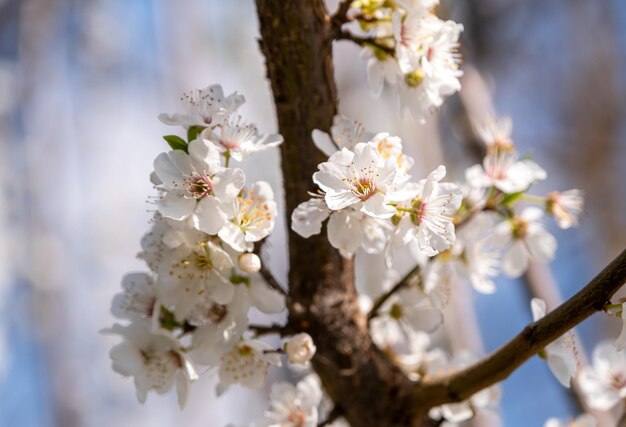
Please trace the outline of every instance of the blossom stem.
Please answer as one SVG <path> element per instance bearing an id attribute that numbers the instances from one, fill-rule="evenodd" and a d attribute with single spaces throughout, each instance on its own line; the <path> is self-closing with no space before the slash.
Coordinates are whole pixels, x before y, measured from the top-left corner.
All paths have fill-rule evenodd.
<path id="1" fill-rule="evenodd" d="M 328 415 L 324 421 L 319 423 L 317 427 L 323 427 L 328 425 L 332 423 L 340 417 L 342 413 L 343 412 L 339 406 L 335 405 Z"/>
<path id="2" fill-rule="evenodd" d="M 418 279 L 418 284 L 421 279 L 420 273 L 421 269 L 420 265 L 416 265 L 413 269 L 406 274 L 398 283 L 385 293 L 377 299 L 369 312 L 367 316 L 368 322 L 378 315 L 381 308 L 385 303 L 388 299 L 400 290 L 410 285 L 414 277 Z"/>
<path id="3" fill-rule="evenodd" d="M 604 306 L 604 309 L 605 311 L 610 310 L 622 310 L 623 306 L 623 304 L 608 304 Z"/>
<path id="4" fill-rule="evenodd" d="M 364 46 L 368 46 L 381 51 L 389 55 L 394 55 L 395 51 L 394 48 L 380 43 L 377 38 L 368 37 L 364 37 L 356 35 L 351 32 L 346 30 L 342 30 L 337 34 L 336 39 L 339 40 L 350 40 L 359 45 Z"/>
<path id="5" fill-rule="evenodd" d="M 543 204 L 546 202 L 546 199 L 543 197 L 527 194 L 522 194 L 520 197 L 521 199 L 532 203 Z"/>
<path id="6" fill-rule="evenodd" d="M 278 324 L 265 325 L 251 324 L 247 328 L 254 332 L 256 337 L 263 335 L 273 334 L 277 334 L 281 336 L 289 335 L 289 331 L 287 326 Z"/>

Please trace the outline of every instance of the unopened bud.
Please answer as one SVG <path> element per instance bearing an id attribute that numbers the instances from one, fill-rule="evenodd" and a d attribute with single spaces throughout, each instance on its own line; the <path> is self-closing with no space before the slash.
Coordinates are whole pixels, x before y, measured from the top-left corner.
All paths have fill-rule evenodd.
<path id="1" fill-rule="evenodd" d="M 316 351 L 316 348 L 310 335 L 306 333 L 300 333 L 291 337 L 291 339 L 285 344 L 285 350 L 288 356 L 290 363 L 295 364 L 306 364 L 312 359 Z"/>
<path id="2" fill-rule="evenodd" d="M 238 257 L 238 262 L 239 268 L 246 273 L 253 273 L 258 272 L 261 268 L 261 262 L 260 257 L 253 253 L 244 253 Z"/>

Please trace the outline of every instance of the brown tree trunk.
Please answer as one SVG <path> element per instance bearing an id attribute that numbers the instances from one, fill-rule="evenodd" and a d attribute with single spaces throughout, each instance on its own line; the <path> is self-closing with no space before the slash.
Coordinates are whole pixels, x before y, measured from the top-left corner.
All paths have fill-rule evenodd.
<path id="1" fill-rule="evenodd" d="M 410 400 L 411 383 L 372 343 L 367 330 L 365 316 L 358 310 L 354 280 L 354 261 L 344 259 L 328 242 L 324 232 L 305 240 L 290 230 L 289 239 L 290 268 L 289 273 L 289 310 L 291 327 L 311 334 L 319 348 L 313 364 L 327 391 L 348 421 L 355 426 L 409 426 L 415 417 Z M 282 169 L 286 199 L 286 213 L 288 218 L 297 205 L 308 198 L 307 191 L 314 190 L 311 176 L 325 158 L 310 141 L 313 128 L 328 131 L 337 112 L 337 99 L 333 73 L 332 50 L 333 35 L 329 17 L 322 0 L 257 0 L 261 34 L 260 46 L 266 58 L 267 73 L 272 87 L 280 132 L 286 141 L 281 146 Z"/>

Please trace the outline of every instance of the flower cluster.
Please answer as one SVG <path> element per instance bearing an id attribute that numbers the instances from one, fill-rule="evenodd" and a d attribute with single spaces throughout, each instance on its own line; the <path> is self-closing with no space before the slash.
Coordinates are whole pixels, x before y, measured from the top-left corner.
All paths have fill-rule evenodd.
<path id="1" fill-rule="evenodd" d="M 158 193 L 151 229 L 142 240 L 140 258 L 146 262 L 149 272 L 129 273 L 122 281 L 123 290 L 113 298 L 112 311 L 116 317 L 131 322 L 125 326 L 118 324 L 105 331 L 122 337 L 123 341 L 111 350 L 113 369 L 122 375 L 134 377 L 138 399 L 143 402 L 150 389 L 163 394 L 175 384 L 181 406 L 185 405 L 190 382 L 197 378 L 195 365 L 217 369 L 220 378 L 219 392 L 236 383 L 252 388 L 261 388 L 270 365 L 280 365 L 283 351 L 254 338 L 247 318 L 252 307 L 264 313 L 279 313 L 286 307 L 283 294 L 267 285 L 260 275 L 261 261 L 253 249 L 273 231 L 277 208 L 270 185 L 263 181 L 247 184 L 244 171 L 229 164 L 231 160 L 239 161 L 256 152 L 276 146 L 283 141 L 280 135 L 259 133 L 255 127 L 234 114 L 245 98 L 235 93 L 225 96 L 219 84 L 182 96 L 187 113 L 159 116 L 165 124 L 182 126 L 186 129 L 187 139 L 172 135 L 164 137 L 172 149 L 157 156 L 151 179 Z M 300 335 L 288 347 L 291 363 L 307 363 L 316 351 L 313 342 Z"/>
<path id="2" fill-rule="evenodd" d="M 461 86 L 459 79 L 463 74 L 459 67 L 462 57 L 457 53 L 459 36 L 463 29 L 462 25 L 452 21 L 444 21 L 435 15 L 434 10 L 439 0 L 411 0 L 401 1 L 357 0 L 352 3 L 349 13 L 351 20 L 356 21 L 367 36 L 357 39 L 364 47 L 363 56 L 368 58 L 367 71 L 371 92 L 377 96 L 382 92 L 385 82 L 395 87 L 401 109 L 408 110 L 416 120 L 424 121 L 430 112 L 442 105 L 444 98 L 460 90 Z"/>
<path id="3" fill-rule="evenodd" d="M 413 160 L 404 153 L 401 139 L 386 133 L 369 133 L 360 123 L 337 115 L 329 134 L 319 130 L 313 132 L 313 143 L 330 158 L 319 165 L 312 179 L 318 188 L 311 198 L 298 206 L 292 214 L 292 229 L 305 238 L 321 232 L 325 221 L 328 240 L 345 257 L 352 257 L 360 250 L 369 253 L 384 253 L 388 266 L 392 265 L 395 251 L 407 246 L 417 262 L 417 268 L 404 279 L 390 269 L 380 288 L 359 295 L 362 309 L 369 312 L 371 334 L 374 342 L 412 378 L 418 379 L 427 372 L 425 365 L 439 349 L 427 350 L 430 335 L 443 321 L 443 310 L 454 287 L 467 281 L 479 292 L 490 294 L 496 291 L 494 280 L 501 272 L 515 278 L 525 272 L 531 261 L 547 262 L 552 259 L 556 250 L 556 241 L 541 220 L 545 215 L 553 217 L 560 228 L 576 225 L 583 208 L 582 191 L 551 192 L 544 197 L 528 194 L 534 183 L 546 179 L 547 173 L 532 160 L 520 156 L 511 137 L 511 121 L 507 118 L 497 120 L 491 117 L 475 127 L 485 146 L 485 156 L 482 163 L 467 168 L 464 182 L 444 182 L 446 169 L 441 165 L 420 181 L 414 181 L 409 174 Z M 573 338 L 567 334 L 540 352 L 558 380 L 568 388 L 578 368 Z M 453 407 L 439 408 L 430 415 L 450 423 L 463 421 L 485 396 L 481 395 Z M 545 302 L 535 299 L 532 303 L 533 319 L 537 320 L 546 314 Z"/>

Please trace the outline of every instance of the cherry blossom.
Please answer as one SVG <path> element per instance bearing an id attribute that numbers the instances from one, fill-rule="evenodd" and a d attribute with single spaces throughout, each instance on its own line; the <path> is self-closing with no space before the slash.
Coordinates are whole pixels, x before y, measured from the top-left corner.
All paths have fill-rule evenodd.
<path id="1" fill-rule="evenodd" d="M 282 382 L 276 383 L 272 386 L 270 397 L 270 408 L 265 412 L 263 416 L 252 423 L 252 427 L 316 427 L 318 423 L 318 408 L 322 399 L 322 393 L 317 379 L 312 376 L 308 376 L 298 382 L 295 386 L 289 383 Z"/>
<path id="2" fill-rule="evenodd" d="M 229 204 L 222 206 L 228 219 L 218 233 L 219 237 L 237 251 L 251 251 L 254 243 L 268 236 L 274 226 L 277 209 L 272 189 L 268 182 L 258 181 L 249 190 L 243 190 L 239 196 Z"/>
<path id="3" fill-rule="evenodd" d="M 521 214 L 498 224 L 494 229 L 493 244 L 505 250 L 502 266 L 503 271 L 510 277 L 518 277 L 527 270 L 530 261 L 548 262 L 553 259 L 557 244 L 556 240 L 538 221 L 543 215 L 542 209 L 534 207 L 529 207 L 522 210 Z"/>
<path id="4" fill-rule="evenodd" d="M 221 123 L 234 111 L 245 102 L 245 98 L 235 92 L 225 97 L 221 85 L 216 84 L 205 88 L 196 90 L 183 94 L 181 100 L 184 104 L 186 112 L 182 114 L 176 113 L 172 115 L 164 114 L 159 114 L 159 120 L 168 125 L 172 125 L 188 127 L 194 126 L 205 127 L 217 125 Z"/>
<path id="5" fill-rule="evenodd" d="M 162 183 L 163 196 L 159 201 L 157 206 L 160 213 L 167 218 L 183 221 L 189 221 L 193 227 L 208 234 L 216 234 L 225 223 L 227 216 L 224 211 L 225 205 L 235 199 L 245 183 L 245 175 L 241 169 L 230 169 L 224 168 L 220 165 L 219 152 L 213 145 L 202 140 L 197 139 L 188 144 L 189 155 L 180 149 L 160 154 L 155 160 L 154 165 L 156 174 Z"/>
<path id="6" fill-rule="evenodd" d="M 220 381 L 219 390 L 223 391 L 232 384 L 240 384 L 248 388 L 257 389 L 263 385 L 268 369 L 270 365 L 279 366 L 281 365 L 280 357 L 276 352 L 272 352 L 272 347 L 258 340 L 245 340 L 238 343 L 228 352 L 222 355 L 220 359 L 219 377 Z"/>
<path id="7" fill-rule="evenodd" d="M 580 216 L 583 210 L 584 202 L 584 191 L 573 189 L 561 193 L 557 192 L 553 192 L 549 193 L 546 199 L 546 209 L 548 213 L 554 217 L 559 227 L 565 229 L 578 225 Z"/>
<path id="8" fill-rule="evenodd" d="M 214 128 L 208 128 L 202 133 L 202 137 L 211 141 L 218 149 L 223 154 L 228 158 L 233 158 L 234 160 L 241 161 L 253 154 L 280 145 L 283 141 L 282 136 L 277 134 L 259 134 L 256 126 L 246 123 L 238 116 L 225 122 L 219 127 L 219 131 Z"/>
<path id="9" fill-rule="evenodd" d="M 626 352 L 622 351 L 617 351 L 610 341 L 605 341 L 598 344 L 593 353 L 592 360 L 592 366 L 586 366 L 582 368 L 578 378 L 579 385 L 590 407 L 600 410 L 609 410 L 621 403 L 626 399 Z"/>
<path id="10" fill-rule="evenodd" d="M 180 346 L 177 340 L 165 332 L 153 333 L 147 322 L 137 321 L 127 326 L 115 325 L 104 332 L 123 336 L 124 341 L 112 348 L 110 352 L 113 370 L 124 376 L 132 376 L 137 390 L 137 397 L 140 402 L 145 402 L 149 390 L 153 390 L 160 394 L 166 393 L 176 383 L 179 405 L 183 408 L 186 402 L 190 382 L 198 378 L 193 367 L 184 354 L 180 350 Z"/>

